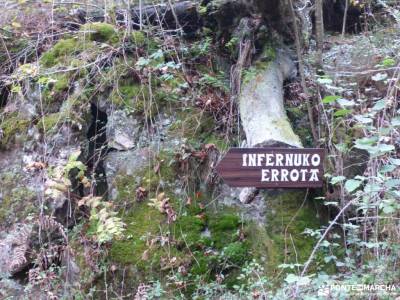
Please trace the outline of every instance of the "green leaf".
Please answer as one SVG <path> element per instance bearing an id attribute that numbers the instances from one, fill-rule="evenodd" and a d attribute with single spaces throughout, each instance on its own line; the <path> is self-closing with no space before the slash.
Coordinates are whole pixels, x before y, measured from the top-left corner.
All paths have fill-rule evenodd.
<path id="1" fill-rule="evenodd" d="M 372 108 L 372 110 L 377 111 L 379 111 L 385 108 L 386 104 L 386 101 L 384 100 L 379 100 L 379 102 L 378 100 Z"/>
<path id="2" fill-rule="evenodd" d="M 322 85 L 331 84 L 333 83 L 332 79 L 331 79 L 327 77 L 321 77 L 317 79 L 317 82 Z"/>
<path id="3" fill-rule="evenodd" d="M 381 173 L 385 173 L 394 171 L 396 168 L 396 166 L 391 164 L 390 165 L 386 165 L 382 166 L 380 170 L 378 171 Z"/>
<path id="4" fill-rule="evenodd" d="M 358 115 L 355 115 L 354 118 L 359 122 L 365 124 L 371 123 L 374 121 L 370 118 Z"/>
<path id="5" fill-rule="evenodd" d="M 364 188 L 364 193 L 369 194 L 373 193 L 377 193 L 381 191 L 381 186 L 378 184 L 366 184 Z"/>
<path id="6" fill-rule="evenodd" d="M 342 153 L 346 153 L 349 149 L 347 145 L 348 144 L 342 143 L 338 144 L 336 144 L 334 145 L 336 149 Z"/>
<path id="7" fill-rule="evenodd" d="M 337 102 L 338 102 L 340 106 L 344 107 L 348 107 L 356 105 L 354 104 L 356 103 L 352 100 L 348 100 L 343 98 L 339 98 L 338 100 L 337 98 Z"/>
<path id="8" fill-rule="evenodd" d="M 395 127 L 400 126 L 400 117 L 398 116 L 396 117 L 394 117 L 391 122 L 391 125 Z"/>
<path id="9" fill-rule="evenodd" d="M 293 283 L 297 282 L 299 280 L 299 276 L 298 276 L 294 274 L 288 274 L 286 278 L 285 279 L 286 282 L 290 284 Z"/>
<path id="10" fill-rule="evenodd" d="M 136 63 L 137 66 L 142 67 L 149 65 L 150 61 L 150 60 L 143 57 L 140 57 Z"/>
<path id="11" fill-rule="evenodd" d="M 386 214 L 391 214 L 395 212 L 395 208 L 393 206 L 389 205 L 385 205 L 384 207 L 383 205 L 383 212 Z"/>
<path id="12" fill-rule="evenodd" d="M 391 163 L 397 166 L 400 166 L 400 159 L 391 158 L 389 159 L 390 163 Z"/>
<path id="13" fill-rule="evenodd" d="M 388 74 L 386 73 L 378 73 L 374 75 L 370 78 L 374 81 L 382 81 L 388 78 Z"/>
<path id="14" fill-rule="evenodd" d="M 297 280 L 297 284 L 301 286 L 308 285 L 311 281 L 312 280 L 308 277 L 299 277 L 298 282 Z"/>
<path id="15" fill-rule="evenodd" d="M 12 93 L 20 93 L 22 90 L 21 86 L 18 84 L 13 84 L 11 90 Z"/>
<path id="16" fill-rule="evenodd" d="M 347 180 L 345 184 L 345 188 L 348 193 L 351 193 L 357 189 L 362 183 L 362 181 L 358 180 L 351 179 Z"/>
<path id="17" fill-rule="evenodd" d="M 329 256 L 324 257 L 325 264 L 326 263 L 330 263 L 328 262 L 333 261 L 337 259 L 337 257 L 333 255 Z"/>
<path id="18" fill-rule="evenodd" d="M 360 149 L 369 151 L 374 148 L 373 147 L 372 145 L 378 141 L 378 138 L 375 136 L 371 136 L 373 137 L 366 137 L 355 140 L 354 147 Z"/>
<path id="19" fill-rule="evenodd" d="M 399 186 L 400 186 L 400 179 L 387 179 L 389 180 L 385 181 L 384 185 L 388 188 L 391 189 L 389 188 L 393 188 Z"/>
<path id="20" fill-rule="evenodd" d="M 322 100 L 322 103 L 327 104 L 331 103 L 335 101 L 341 97 L 339 96 L 331 95 L 327 95 L 329 96 L 325 96 Z"/>
<path id="21" fill-rule="evenodd" d="M 382 61 L 382 65 L 387 68 L 390 67 L 391 67 L 395 66 L 396 62 L 393 58 L 389 57 L 387 57 Z"/>
<path id="22" fill-rule="evenodd" d="M 395 150 L 395 149 L 394 145 L 384 144 L 380 144 L 377 146 L 380 153 L 385 153 L 390 152 L 394 150 Z"/>
<path id="23" fill-rule="evenodd" d="M 334 114 L 335 117 L 342 117 L 347 115 L 352 112 L 350 111 L 352 110 L 344 109 L 339 109 L 341 110 L 337 110 Z"/>
<path id="24" fill-rule="evenodd" d="M 332 178 L 330 182 L 331 182 L 332 185 L 334 185 L 345 180 L 347 178 L 344 176 L 336 176 Z"/>

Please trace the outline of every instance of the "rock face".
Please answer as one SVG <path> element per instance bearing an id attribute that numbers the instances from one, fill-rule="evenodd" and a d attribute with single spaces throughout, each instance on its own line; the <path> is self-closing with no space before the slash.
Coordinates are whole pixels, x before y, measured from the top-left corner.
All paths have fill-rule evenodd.
<path id="1" fill-rule="evenodd" d="M 115 200 L 118 196 L 118 191 L 116 187 L 116 176 L 133 176 L 141 170 L 149 163 L 149 159 L 151 152 L 148 148 L 143 148 L 141 149 L 134 150 L 115 152 L 111 152 L 106 156 L 104 165 L 107 178 L 108 193 L 111 200 Z M 134 184 L 139 184 L 141 178 L 139 176 Z"/>
<path id="2" fill-rule="evenodd" d="M 257 72 L 254 78 L 250 79 L 242 85 L 242 90 L 239 101 L 240 109 L 240 116 L 244 130 L 246 134 L 247 144 L 248 147 L 264 144 L 272 145 L 278 143 L 282 143 L 296 147 L 302 147 L 300 139 L 293 131 L 286 114 L 283 104 L 283 81 L 294 73 L 294 64 L 287 55 L 278 52 L 276 59 Z"/>
<path id="3" fill-rule="evenodd" d="M 108 141 L 108 147 L 113 149 L 122 150 L 126 150 L 134 148 L 138 137 L 138 133 L 140 128 L 140 123 L 134 118 L 129 118 L 124 111 L 114 111 L 110 116 L 107 123 L 106 130 L 107 137 Z"/>
<path id="4" fill-rule="evenodd" d="M 18 272 L 28 265 L 30 262 L 27 258 L 27 254 L 29 247 L 30 239 L 32 230 L 32 226 L 24 224 L 15 224 L 14 228 L 7 233 L 0 241 L 0 274 L 8 274 L 13 275 Z"/>

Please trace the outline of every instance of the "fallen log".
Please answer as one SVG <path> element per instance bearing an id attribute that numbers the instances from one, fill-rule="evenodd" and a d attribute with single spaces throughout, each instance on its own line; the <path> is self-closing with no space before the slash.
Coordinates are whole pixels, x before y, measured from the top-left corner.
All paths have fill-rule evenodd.
<path id="1" fill-rule="evenodd" d="M 295 71 L 295 66 L 289 56 L 281 51 L 277 51 L 276 58 L 271 62 L 265 62 L 263 67 L 258 69 L 254 77 L 245 79 L 242 85 L 241 92 L 239 98 L 239 108 L 241 121 L 246 137 L 246 147 L 252 147 L 272 146 L 303 147 L 299 138 L 294 132 L 285 111 L 283 101 L 283 84 L 284 80 L 292 76 Z M 257 189 L 253 188 L 244 188 L 241 192 L 239 198 L 241 202 L 246 203 L 250 202 L 257 194 Z"/>
<path id="2" fill-rule="evenodd" d="M 191 1 L 183 1 L 172 5 L 166 4 L 148 5 L 141 7 L 135 7 L 129 11 L 120 9 L 116 10 L 116 23 L 119 25 L 126 26 L 130 25 L 133 29 L 137 30 L 141 29 L 141 26 L 159 26 L 166 30 L 181 30 L 186 34 L 190 34 L 196 32 L 199 28 L 201 24 L 201 19 L 197 9 L 197 4 Z M 90 11 L 88 12 L 82 9 L 78 9 L 73 12 L 73 15 L 78 23 L 95 22 L 100 22 L 104 21 L 104 11 L 100 10 Z"/>

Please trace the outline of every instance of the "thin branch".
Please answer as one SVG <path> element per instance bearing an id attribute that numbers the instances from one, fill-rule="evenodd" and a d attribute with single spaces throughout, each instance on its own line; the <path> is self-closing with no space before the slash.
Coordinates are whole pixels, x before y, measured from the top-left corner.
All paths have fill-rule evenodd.
<path id="1" fill-rule="evenodd" d="M 342 37 L 343 39 L 345 34 L 346 28 L 347 16 L 349 4 L 349 0 L 346 0 L 345 3 L 345 9 L 343 19 L 342 33 Z"/>
<path id="2" fill-rule="evenodd" d="M 322 236 L 321 236 L 313 250 L 309 258 L 305 264 L 303 270 L 301 274 L 301 276 L 304 276 L 310 264 L 314 258 L 315 254 L 322 242 L 325 238 L 329 232 L 336 223 L 339 218 L 345 211 L 349 206 L 353 204 L 354 200 L 351 200 L 344 206 L 336 216 L 334 219 L 327 228 Z"/>

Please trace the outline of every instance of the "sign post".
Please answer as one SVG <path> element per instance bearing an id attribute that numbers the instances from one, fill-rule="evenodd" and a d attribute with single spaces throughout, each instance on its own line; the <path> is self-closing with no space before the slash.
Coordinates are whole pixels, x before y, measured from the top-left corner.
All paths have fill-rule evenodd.
<path id="1" fill-rule="evenodd" d="M 236 187 L 277 188 L 314 188 L 321 187 L 323 183 L 323 171 L 324 149 L 284 148 L 271 147 L 267 148 L 231 148 L 220 162 L 216 169 L 219 174 L 229 186 Z"/>

